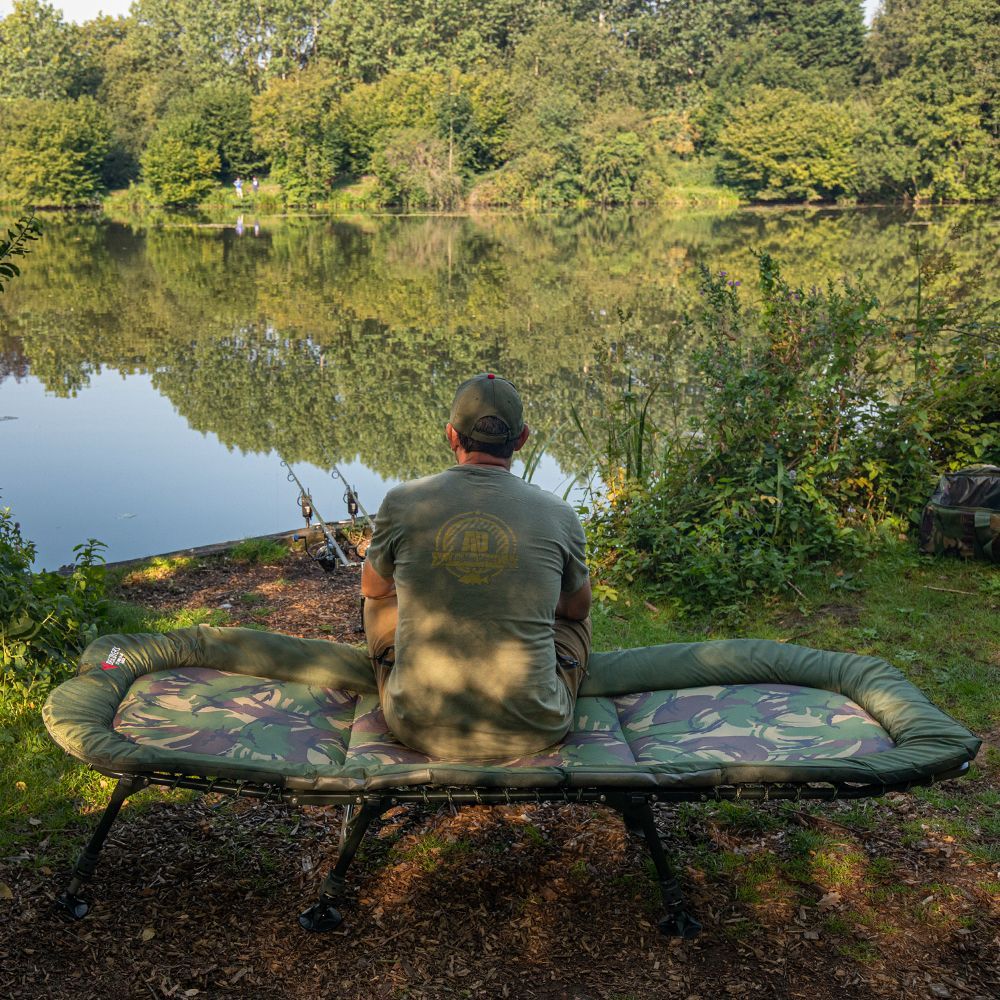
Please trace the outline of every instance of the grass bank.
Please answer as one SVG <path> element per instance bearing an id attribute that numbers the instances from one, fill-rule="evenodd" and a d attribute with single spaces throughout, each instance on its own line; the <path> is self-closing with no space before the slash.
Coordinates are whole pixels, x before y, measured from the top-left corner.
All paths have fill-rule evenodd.
<path id="1" fill-rule="evenodd" d="M 246 185 L 241 199 L 230 185 L 220 185 L 204 200 L 185 209 L 169 208 L 159 205 L 143 185 L 110 192 L 102 199 L 101 210 L 108 220 L 125 224 L 167 224 L 180 218 L 192 218 L 207 222 L 229 221 L 235 216 L 243 215 L 252 228 L 252 219 L 282 215 L 363 213 L 370 212 L 435 212 L 434 208 L 420 209 L 382 202 L 377 179 L 371 176 L 334 183 L 325 197 L 300 204 L 287 202 L 280 185 L 265 180 L 256 194 Z M 733 210 L 743 203 L 735 191 L 714 184 L 704 176 L 692 174 L 663 185 L 654 198 L 631 206 L 635 209 L 702 210 Z M 447 210 L 453 212 L 510 212 L 541 213 L 569 210 L 625 209 L 629 206 L 603 206 L 584 199 L 568 204 L 556 204 L 534 200 L 513 204 L 492 204 L 477 199 L 473 196 Z"/>

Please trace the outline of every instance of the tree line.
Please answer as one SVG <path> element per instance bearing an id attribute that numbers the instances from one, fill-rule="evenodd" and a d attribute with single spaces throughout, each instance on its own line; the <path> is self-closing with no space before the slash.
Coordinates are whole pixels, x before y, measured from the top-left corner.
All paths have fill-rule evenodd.
<path id="1" fill-rule="evenodd" d="M 131 184 L 147 201 L 167 205 L 197 204 L 239 177 L 266 176 L 287 205 L 323 204 L 344 192 L 379 204 L 442 208 L 458 205 L 617 204 L 695 200 L 724 186 L 753 200 L 991 200 L 1000 195 L 1000 156 L 996 53 L 1000 51 L 1000 10 L 993 0 L 886 0 L 868 31 L 860 0 L 217 0 L 135 0 L 127 18 L 102 16 L 75 26 L 44 0 L 19 0 L 0 24 L 0 198 L 43 205 L 83 205 Z"/>

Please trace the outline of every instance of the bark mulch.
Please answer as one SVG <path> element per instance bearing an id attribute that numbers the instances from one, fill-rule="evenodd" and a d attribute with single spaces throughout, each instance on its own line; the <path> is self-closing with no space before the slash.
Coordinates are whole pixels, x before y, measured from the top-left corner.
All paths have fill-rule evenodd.
<path id="1" fill-rule="evenodd" d="M 705 926 L 701 937 L 684 943 L 657 935 L 659 903 L 644 845 L 627 835 L 619 818 L 603 807 L 546 805 L 460 808 L 398 807 L 371 830 L 348 876 L 355 895 L 337 932 L 316 936 L 300 930 L 295 915 L 313 902 L 325 870 L 334 861 L 341 814 L 337 808 L 302 809 L 150 790 L 122 811 L 87 894 L 95 907 L 83 922 L 67 923 L 52 914 L 52 899 L 65 874 L 0 859 L 0 879 L 12 888 L 16 905 L 0 904 L 0 997 L 159 998 L 536 998 L 540 1000 L 644 1000 L 648 998 L 857 998 L 997 1000 L 1000 995 L 1000 873 L 996 862 L 971 857 L 949 838 L 931 834 L 914 844 L 900 830 L 933 807 L 911 796 L 895 795 L 876 805 L 880 822 L 865 831 L 855 828 L 846 807 L 836 803 L 820 811 L 771 803 L 752 811 L 708 807 L 656 807 L 661 833 L 676 856 L 691 907 Z M 126 599 L 167 611 L 208 606 L 226 613 L 226 622 L 342 641 L 358 642 L 357 571 L 326 575 L 302 557 L 271 566 L 241 566 L 224 559 L 208 560 L 160 581 L 127 577 L 121 588 Z M 826 836 L 824 854 L 812 866 L 796 834 Z M 836 859 L 858 876 L 828 881 Z"/>

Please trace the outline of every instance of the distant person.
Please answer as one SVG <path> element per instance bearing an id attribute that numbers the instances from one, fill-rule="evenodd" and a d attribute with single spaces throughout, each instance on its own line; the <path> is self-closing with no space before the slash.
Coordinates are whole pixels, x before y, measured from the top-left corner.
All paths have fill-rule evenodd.
<path id="1" fill-rule="evenodd" d="M 233 183 L 237 197 L 242 201 L 243 195 L 243 189 L 241 177 L 237 176 Z"/>
<path id="2" fill-rule="evenodd" d="M 252 178 L 252 189 L 255 196 L 259 190 L 259 180 L 255 174 Z"/>
<path id="3" fill-rule="evenodd" d="M 237 236 L 242 236 L 244 232 L 244 220 L 241 214 L 237 219 L 235 229 Z"/>
<path id="4" fill-rule="evenodd" d="M 257 238 L 260 234 L 260 228 L 259 221 L 255 220 L 253 227 L 253 235 Z"/>
<path id="5" fill-rule="evenodd" d="M 382 708 L 390 729 L 403 743 L 434 756 L 464 759 L 509 758 L 536 752 L 562 739 L 573 721 L 575 702 L 589 655 L 591 590 L 585 558 L 585 533 L 571 505 L 510 473 L 512 455 L 524 445 L 529 433 L 515 386 L 490 372 L 466 380 L 457 390 L 446 433 L 456 464 L 443 472 L 392 488 L 380 507 L 362 571 L 365 629 Z"/>

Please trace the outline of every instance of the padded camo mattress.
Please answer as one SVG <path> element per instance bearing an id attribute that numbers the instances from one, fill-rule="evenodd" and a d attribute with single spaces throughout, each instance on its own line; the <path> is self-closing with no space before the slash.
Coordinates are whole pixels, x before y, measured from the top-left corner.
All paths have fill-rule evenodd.
<path id="1" fill-rule="evenodd" d="M 102 770 L 140 774 L 154 772 L 271 783 L 297 789 L 336 792 L 428 785 L 522 788 L 705 788 L 721 784 L 807 782 L 899 784 L 953 771 L 975 757 L 980 742 L 883 660 L 759 640 L 735 640 L 669 645 L 593 654 L 578 701 L 574 726 L 561 743 L 532 756 L 501 762 L 473 763 L 434 759 L 401 745 L 390 733 L 381 712 L 366 652 L 359 647 L 248 630 L 200 626 L 164 634 L 114 635 L 95 640 L 82 655 L 79 675 L 54 689 L 42 711 L 52 738 L 72 755 Z"/>

